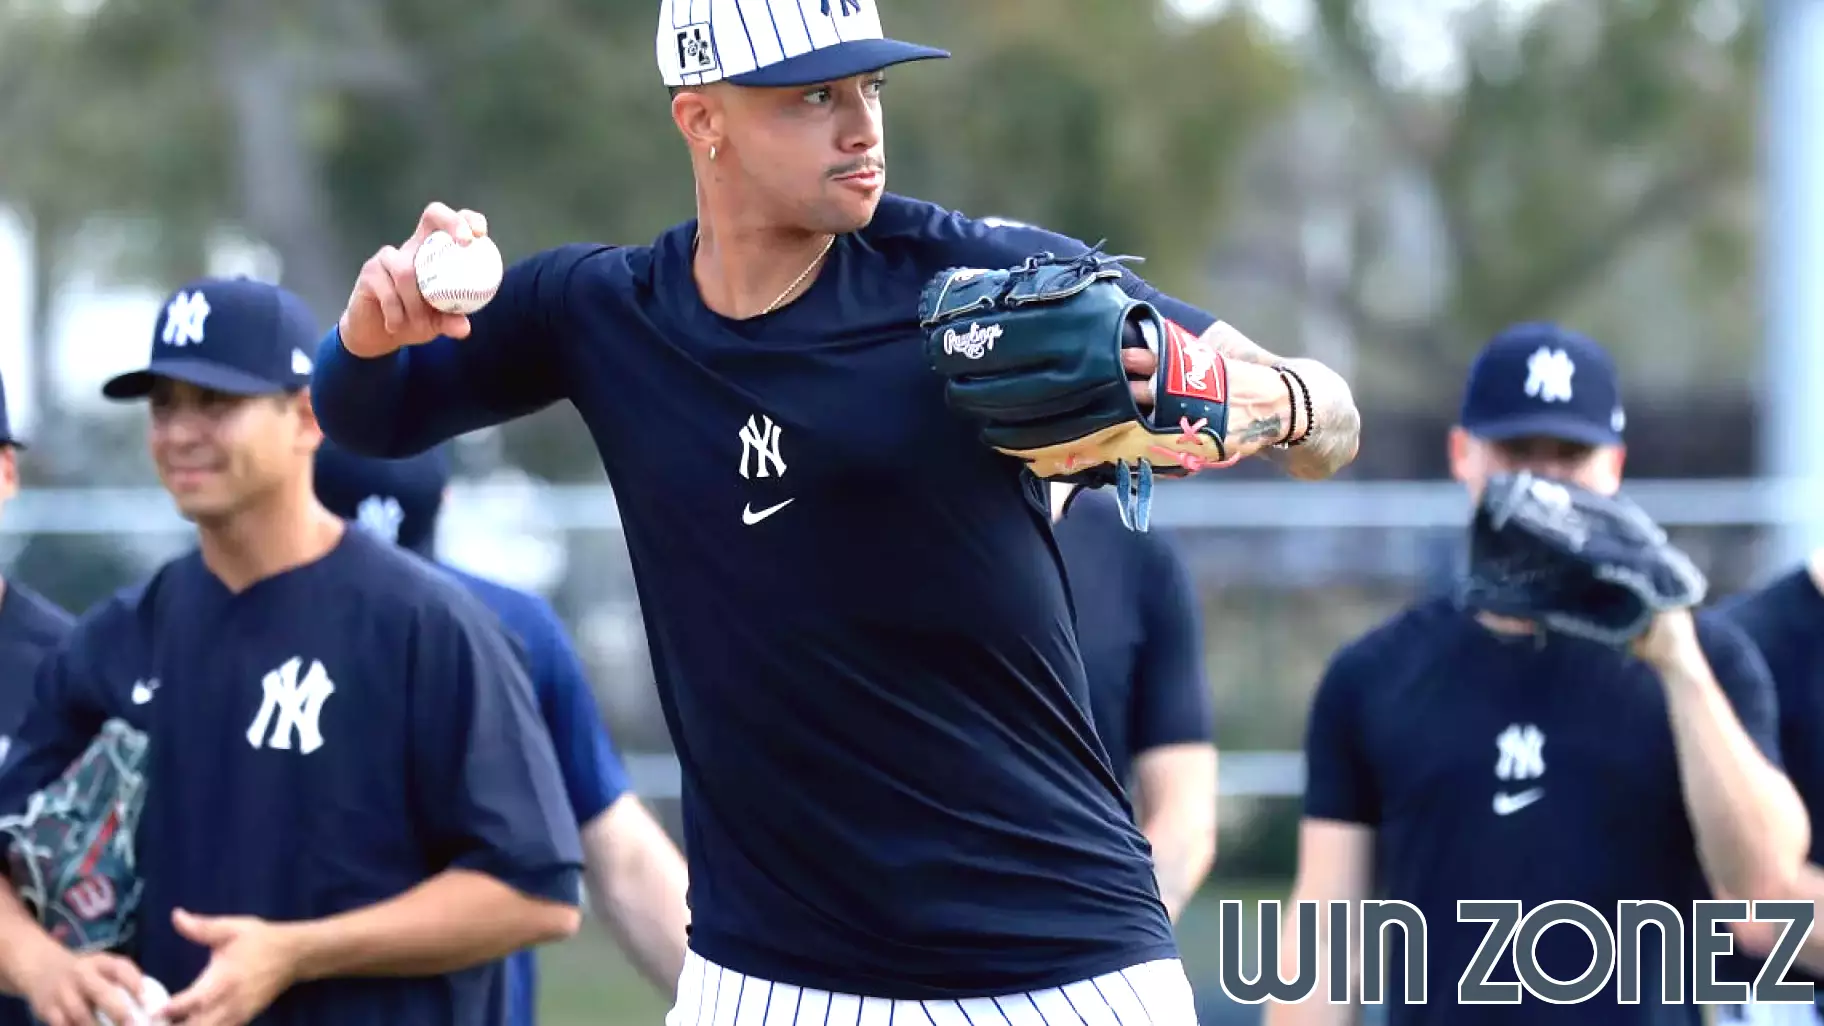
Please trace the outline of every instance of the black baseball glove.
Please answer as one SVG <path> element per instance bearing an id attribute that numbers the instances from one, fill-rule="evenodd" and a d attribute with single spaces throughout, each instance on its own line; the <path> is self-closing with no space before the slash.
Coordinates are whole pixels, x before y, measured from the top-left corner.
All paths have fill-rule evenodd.
<path id="1" fill-rule="evenodd" d="M 54 783 L 32 796 L 23 815 L 0 819 L 0 832 L 8 836 L 10 877 L 21 898 L 49 934 L 78 952 L 120 951 L 132 938 L 142 887 L 136 868 L 134 840 L 145 794 L 144 767 L 148 742 L 145 735 L 121 720 L 109 720 L 87 750 Z"/>
<path id="2" fill-rule="evenodd" d="M 1646 631 L 1657 612 L 1702 603 L 1708 580 L 1639 507 L 1625 497 L 1600 495 L 1572 484 L 1523 473 L 1495 477 L 1488 484 L 1473 518 L 1468 572 L 1459 589 L 1465 607 L 1532 621 L 1547 629 L 1623 648 Z"/>
<path id="3" fill-rule="evenodd" d="M 1227 364 L 1213 346 L 1163 317 L 1151 304 L 1133 299 L 1119 286 L 1121 260 L 1091 252 L 1072 259 L 1042 253 L 1011 269 L 952 268 L 936 275 L 923 291 L 918 311 L 930 364 L 947 380 L 946 399 L 953 408 L 981 424 L 983 441 L 998 451 L 1021 458 L 1037 477 L 1095 486 L 1118 484 L 1123 518 L 1131 529 L 1145 531 L 1153 474 L 1178 477 L 1227 463 Z M 1132 396 L 1121 352 L 1142 346 L 1158 354 L 1154 409 L 1142 412 Z"/>

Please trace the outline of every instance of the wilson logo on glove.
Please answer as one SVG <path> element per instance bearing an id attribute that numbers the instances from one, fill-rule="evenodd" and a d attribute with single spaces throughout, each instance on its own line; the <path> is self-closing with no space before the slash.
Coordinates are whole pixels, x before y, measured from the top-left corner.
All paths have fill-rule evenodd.
<path id="1" fill-rule="evenodd" d="M 1167 318 L 1165 325 L 1169 348 L 1166 358 L 1171 368 L 1164 377 L 1166 390 L 1176 396 L 1218 403 L 1226 403 L 1226 366 L 1212 343 L 1192 333 Z"/>
<path id="2" fill-rule="evenodd" d="M 134 839 L 144 800 L 147 736 L 119 718 L 105 722 L 99 735 L 58 780 L 32 796 L 23 815 L 0 819 L 0 835 L 9 841 L 7 869 L 20 898 L 52 938 L 76 951 L 114 951 L 133 938 L 143 883 L 138 879 Z"/>
<path id="3" fill-rule="evenodd" d="M 993 348 L 994 342 L 1002 336 L 1004 329 L 998 325 L 992 325 L 984 330 L 979 323 L 972 322 L 967 332 L 960 335 L 953 329 L 947 329 L 942 337 L 946 354 L 960 354 L 968 359 L 975 360 L 980 359 L 985 353 Z"/>

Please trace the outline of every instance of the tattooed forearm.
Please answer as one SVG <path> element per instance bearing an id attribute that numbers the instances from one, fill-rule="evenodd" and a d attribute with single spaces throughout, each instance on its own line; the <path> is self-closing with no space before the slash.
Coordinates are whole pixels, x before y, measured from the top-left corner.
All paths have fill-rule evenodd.
<path id="1" fill-rule="evenodd" d="M 1252 444 L 1262 442 L 1277 442 L 1286 436 L 1286 428 L 1283 418 L 1275 414 L 1253 420 L 1232 432 L 1232 436 L 1245 444 Z"/>
<path id="2" fill-rule="evenodd" d="M 1284 449 L 1263 448 L 1258 455 L 1282 467 L 1292 476 L 1306 481 L 1328 478 L 1353 461 L 1359 449 L 1360 419 L 1350 388 L 1340 375 L 1313 359 L 1283 358 L 1269 352 L 1226 323 L 1219 322 L 1203 335 L 1214 343 L 1217 350 L 1230 360 L 1268 366 L 1283 365 L 1294 371 L 1310 394 L 1310 424 L 1304 424 L 1305 412 L 1302 408 L 1291 411 L 1295 437 L 1303 438 L 1300 444 Z"/>

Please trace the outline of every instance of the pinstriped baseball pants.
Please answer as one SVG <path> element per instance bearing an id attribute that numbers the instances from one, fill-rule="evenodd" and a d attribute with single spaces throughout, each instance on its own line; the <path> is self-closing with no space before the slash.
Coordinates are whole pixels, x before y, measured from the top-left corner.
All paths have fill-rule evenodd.
<path id="1" fill-rule="evenodd" d="M 1194 996 L 1180 962 L 1175 959 L 1153 961 L 1059 987 L 996 997 L 924 1000 L 890 999 L 832 992 L 774 982 L 728 970 L 704 959 L 688 951 L 674 1007 L 667 1016 L 666 1026 L 1197 1026 Z"/>

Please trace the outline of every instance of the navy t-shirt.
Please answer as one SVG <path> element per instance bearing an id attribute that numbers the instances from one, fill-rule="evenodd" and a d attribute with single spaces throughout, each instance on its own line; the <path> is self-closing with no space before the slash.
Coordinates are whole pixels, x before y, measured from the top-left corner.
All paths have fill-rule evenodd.
<path id="1" fill-rule="evenodd" d="M 1378 898 L 1410 901 L 1424 913 L 1429 935 L 1428 1002 L 1407 1006 L 1401 972 L 1390 969 L 1385 996 L 1391 1025 L 1458 1022 L 1457 986 L 1489 927 L 1485 922 L 1457 922 L 1458 900 L 1520 900 L 1526 909 L 1560 898 L 1583 901 L 1614 921 L 1620 900 L 1662 900 L 1689 915 L 1691 901 L 1711 897 L 1685 807 L 1663 685 L 1648 665 L 1609 647 L 1569 637 L 1497 636 L 1445 598 L 1414 606 L 1336 654 L 1319 686 L 1308 722 L 1305 816 L 1373 827 Z M 1715 676 L 1756 745 L 1777 761 L 1774 685 L 1760 656 L 1737 628 L 1706 611 L 1697 615 L 1698 638 Z M 1661 1006 L 1657 931 L 1642 930 L 1642 1003 L 1619 1005 L 1614 980 L 1589 1003 L 1551 1007 L 1551 1022 L 1698 1024 L 1700 1005 Z M 1546 930 L 1538 946 L 1539 966 L 1558 981 L 1579 978 L 1594 950 L 1579 928 L 1565 923 Z M 1529 993 L 1520 1004 L 1475 1007 L 1477 1023 L 1531 1023 L 1545 1010 Z M 1389 930 L 1388 966 L 1403 966 L 1405 950 L 1399 930 Z M 1491 980 L 1515 981 L 1511 951 L 1503 954 Z"/>
<path id="2" fill-rule="evenodd" d="M 1717 610 L 1738 626 L 1755 644 L 1771 671 L 1778 699 L 1780 749 L 1784 767 L 1814 824 L 1809 859 L 1813 865 L 1824 864 L 1824 803 L 1824 600 L 1807 569 L 1800 568 L 1757 590 L 1738 594 L 1718 603 Z M 1795 966 L 1788 970 L 1785 979 L 1824 984 L 1824 978 Z M 1751 971 L 1731 978 L 1752 979 Z"/>
<path id="3" fill-rule="evenodd" d="M 693 222 L 672 228 L 648 246 L 569 245 L 516 262 L 464 341 L 442 339 L 371 361 L 350 356 L 332 332 L 321 348 L 312 390 L 322 424 L 339 445 L 374 456 L 403 457 L 459 434 L 569 400 L 590 429 L 617 497 L 662 703 L 680 763 L 695 951 L 733 970 L 796 985 L 896 998 L 939 998 L 1047 987 L 1176 953 L 1146 849 L 1078 697 L 1087 693 L 1044 493 L 1013 459 L 995 453 L 945 404 L 941 382 L 926 363 L 915 311 L 923 285 L 946 267 L 1007 267 L 1038 251 L 1084 252 L 1083 243 L 1028 227 L 991 225 L 904 197 L 886 196 L 869 226 L 837 239 L 822 272 L 801 299 L 769 315 L 734 321 L 706 308 L 691 276 Z M 1129 278 L 1126 285 L 1199 334 L 1214 320 Z"/>
<path id="4" fill-rule="evenodd" d="M 0 597 L 0 767 L 7 762 L 13 738 L 24 718 L 33 690 L 33 683 L 38 667 L 49 654 L 62 644 L 72 629 L 75 619 L 65 610 L 20 584 L 8 580 Z M 0 1026 L 31 1026 L 32 1022 L 28 1008 L 23 1001 L 0 994 Z"/>
<path id="5" fill-rule="evenodd" d="M 1203 660 L 1203 631 L 1198 599 L 1188 570 L 1166 536 L 1156 531 L 1134 532 L 1123 526 L 1115 498 L 1098 491 L 1076 490 L 1054 529 L 1066 568 L 1095 727 L 1118 779 L 1129 783 L 1134 758 L 1147 750 L 1167 745 L 1213 741 L 1212 713 Z"/>
<path id="6" fill-rule="evenodd" d="M 531 895 L 574 904 L 579 894 L 580 854 L 575 826 L 534 696 L 509 639 L 486 608 L 436 569 L 361 531 L 350 529 L 327 556 L 231 593 L 193 551 L 85 614 L 65 649 L 45 663 L 13 758 L 0 775 L 0 814 L 19 813 L 31 793 L 53 780 L 110 718 L 122 718 L 149 735 L 146 800 L 135 845 L 144 886 L 134 958 L 176 994 L 206 966 L 208 951 L 176 935 L 169 918 L 177 906 L 205 915 L 244 914 L 283 922 L 319 918 L 385 901 L 450 867 L 489 873 Z M 283 995 L 258 1022 L 272 1026 L 332 1023 L 383 1026 L 493 1025 L 501 1020 L 501 962 L 436 977 L 332 980 L 302 984 Z"/>
<path id="7" fill-rule="evenodd" d="M 564 787 L 578 827 L 586 826 L 630 789 L 626 771 L 610 740 L 583 666 L 556 613 L 543 598 L 451 567 L 443 568 L 500 617 L 501 622 L 519 644 L 542 718 L 551 738 Z M 531 1026 L 536 1020 L 538 974 L 536 953 L 520 950 L 508 959 L 506 981 L 508 1000 L 507 1026 Z"/>

